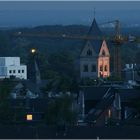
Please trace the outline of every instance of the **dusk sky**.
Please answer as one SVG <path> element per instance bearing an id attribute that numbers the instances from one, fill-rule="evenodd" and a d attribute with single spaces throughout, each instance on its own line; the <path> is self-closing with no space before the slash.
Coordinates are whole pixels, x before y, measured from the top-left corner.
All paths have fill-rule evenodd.
<path id="1" fill-rule="evenodd" d="M 112 1 L 107 2 L 103 1 L 86 1 L 55 1 L 51 2 L 51 1 L 20 1 L 11 1 L 13 2 L 8 1 L 2 2 L 4 1 L 0 1 L 0 26 L 36 26 L 40 25 L 61 24 L 81 24 L 88 25 L 92 22 L 91 21 L 94 16 L 94 7 L 96 10 L 96 17 L 98 22 L 102 22 L 116 19 L 120 19 L 124 25 L 136 25 L 140 23 L 140 1 L 131 2 L 133 1 L 126 2 L 116 1 L 118 2 Z"/>

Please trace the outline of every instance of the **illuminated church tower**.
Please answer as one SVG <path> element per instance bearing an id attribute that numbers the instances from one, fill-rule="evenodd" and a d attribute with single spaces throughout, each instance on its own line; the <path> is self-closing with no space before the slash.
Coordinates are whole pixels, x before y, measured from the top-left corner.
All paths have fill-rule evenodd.
<path id="1" fill-rule="evenodd" d="M 99 28 L 95 19 L 94 17 L 94 19 L 91 26 L 89 31 L 87 37 L 93 37 L 92 41 L 87 39 L 85 45 L 82 50 L 80 56 L 80 77 L 82 78 L 86 78 L 86 77 L 95 79 L 101 77 L 103 78 L 111 76 L 110 75 L 110 56 L 108 47 L 106 42 L 103 38 L 102 34 Z"/>

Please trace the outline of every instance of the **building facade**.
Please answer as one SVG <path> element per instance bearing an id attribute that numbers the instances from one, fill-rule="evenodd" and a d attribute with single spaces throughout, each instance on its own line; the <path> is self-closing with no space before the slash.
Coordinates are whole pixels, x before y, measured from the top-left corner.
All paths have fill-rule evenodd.
<path id="1" fill-rule="evenodd" d="M 0 79 L 9 78 L 13 76 L 13 77 L 21 79 L 27 79 L 27 66 L 25 65 L 21 65 L 20 62 L 20 58 L 18 57 L 0 57 Z"/>
<path id="2" fill-rule="evenodd" d="M 98 78 L 102 77 L 105 78 L 110 76 L 110 56 L 108 47 L 106 42 L 103 38 L 102 40 L 99 34 L 98 36 L 99 30 L 99 29 L 95 19 L 94 18 L 92 25 L 92 29 L 94 32 L 93 36 L 92 34 L 90 35 L 96 38 L 100 38 L 99 39 L 87 40 L 84 47 L 83 48 L 80 55 L 80 77 L 82 78 L 86 78 L 86 77 L 95 79 Z"/>
<path id="3" fill-rule="evenodd" d="M 102 77 L 105 78 L 110 76 L 110 56 L 108 48 L 105 40 L 101 41 L 98 41 L 98 45 L 94 40 L 93 44 L 93 46 L 89 40 L 83 49 L 80 56 L 80 77 L 83 78 L 87 77 L 90 78 L 98 78 Z M 99 49 L 99 50 L 97 49 L 98 47 Z"/>

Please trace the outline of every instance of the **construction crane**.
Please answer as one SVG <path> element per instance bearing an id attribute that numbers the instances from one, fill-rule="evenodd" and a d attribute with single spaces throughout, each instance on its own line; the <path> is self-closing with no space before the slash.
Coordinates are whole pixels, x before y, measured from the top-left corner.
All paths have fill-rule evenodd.
<path id="1" fill-rule="evenodd" d="M 93 36 L 89 35 L 89 33 L 90 33 L 92 29 L 93 23 L 92 24 L 89 29 L 87 34 L 82 36 L 78 35 L 69 35 L 65 34 L 55 35 L 51 35 L 47 33 L 32 33 L 20 32 L 16 32 L 12 34 L 12 36 L 19 37 L 42 37 L 51 38 L 55 38 L 60 39 L 58 38 L 63 39 L 79 39 L 84 40 L 84 39 L 88 40 L 99 39 L 103 39 L 103 38 L 107 40 L 114 41 L 114 38 L 112 37 L 113 38 L 109 37 L 110 38 L 103 36 L 105 37 Z M 115 21 L 109 21 L 111 22 L 107 22 L 100 24 L 98 25 L 100 25 L 112 23 Z M 117 34 L 117 37 L 119 33 L 118 31 L 114 34 Z M 118 29 L 118 27 L 114 27 L 117 29 Z"/>
<path id="2" fill-rule="evenodd" d="M 61 35 L 50 35 L 47 33 L 35 33 L 37 34 L 31 33 L 17 32 L 13 34 L 14 36 L 19 37 L 44 37 L 48 38 L 67 39 L 77 39 L 88 40 L 99 39 L 103 39 L 111 41 L 115 45 L 114 48 L 114 76 L 121 78 L 121 52 L 120 47 L 123 42 L 128 41 L 126 37 L 122 37 L 120 31 L 120 21 L 118 20 L 112 20 L 114 21 L 109 21 L 98 25 L 113 24 L 114 24 L 115 29 L 115 33 L 114 37 L 104 37 L 94 36 L 94 37 L 89 35 L 89 34 L 92 29 L 93 23 L 92 24 L 90 27 L 89 31 L 88 31 L 87 35 L 82 36 L 70 35 L 63 34 Z"/>
<path id="3" fill-rule="evenodd" d="M 127 38 L 126 37 L 122 37 L 121 33 L 120 32 L 120 26 L 121 28 L 120 22 L 119 20 L 116 20 L 112 21 L 108 21 L 110 22 L 103 23 L 103 25 L 113 23 L 115 26 L 115 33 L 113 42 L 114 46 L 114 72 L 113 74 L 114 76 L 119 78 L 120 80 L 121 78 L 121 44 L 126 41 L 127 41 Z"/>

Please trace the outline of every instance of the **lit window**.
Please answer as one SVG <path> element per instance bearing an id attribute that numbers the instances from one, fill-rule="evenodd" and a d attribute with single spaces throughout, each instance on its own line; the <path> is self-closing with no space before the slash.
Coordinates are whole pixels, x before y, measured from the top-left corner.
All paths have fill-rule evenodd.
<path id="1" fill-rule="evenodd" d="M 27 114 L 26 119 L 28 121 L 32 121 L 33 117 L 32 119 L 32 114 Z"/>
<path id="2" fill-rule="evenodd" d="M 100 66 L 100 71 L 103 71 L 103 66 Z"/>
<path id="3" fill-rule="evenodd" d="M 111 110 L 109 108 L 108 112 L 108 116 L 110 119 L 111 115 Z"/>
<path id="4" fill-rule="evenodd" d="M 107 65 L 105 65 L 105 71 L 107 71 Z"/>

